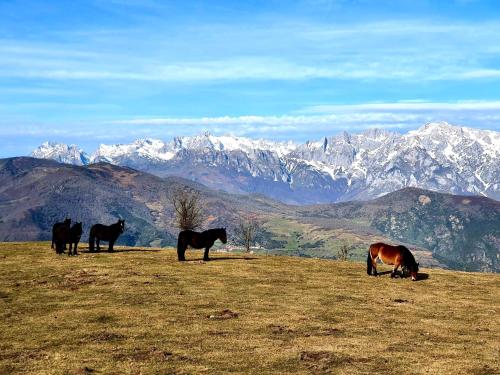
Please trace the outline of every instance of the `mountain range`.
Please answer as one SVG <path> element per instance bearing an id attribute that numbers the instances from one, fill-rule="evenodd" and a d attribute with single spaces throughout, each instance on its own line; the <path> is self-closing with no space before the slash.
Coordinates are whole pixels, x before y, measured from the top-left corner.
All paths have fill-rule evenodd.
<path id="1" fill-rule="evenodd" d="M 174 223 L 174 211 L 169 197 L 176 189 L 193 189 L 200 193 L 205 218 L 202 229 L 227 226 L 231 244 L 238 244 L 234 231 L 242 219 L 252 217 L 259 223 L 257 242 L 271 253 L 334 258 L 342 245 L 348 245 L 352 259 L 364 259 L 369 243 L 380 241 L 405 244 L 411 248 L 422 265 L 435 265 L 464 270 L 500 272 L 500 202 L 484 197 L 451 195 L 415 188 L 405 188 L 372 200 L 329 204 L 292 206 L 258 194 L 240 195 L 212 189 L 193 181 L 177 177 L 160 177 L 134 169 L 102 162 L 83 166 L 64 164 L 49 160 L 21 157 L 0 160 L 0 241 L 50 240 L 52 224 L 68 216 L 84 223 L 84 240 L 88 235 L 89 225 L 99 222 L 110 225 L 120 218 L 126 219 L 126 230 L 119 240 L 119 244 L 138 246 L 158 246 L 175 245 L 178 231 Z"/>
<path id="2" fill-rule="evenodd" d="M 343 133 L 316 141 L 301 144 L 292 142 L 280 142 L 229 136 L 214 136 L 208 133 L 190 137 L 177 137 L 167 142 L 155 139 L 141 139 L 130 144 L 110 145 L 100 145 L 94 153 L 88 154 L 77 146 L 46 142 L 32 152 L 31 156 L 80 166 L 103 162 L 132 168 L 162 177 L 179 176 L 201 183 L 211 188 L 239 194 L 260 193 L 288 204 L 310 204 L 372 199 L 405 187 L 417 187 L 447 193 L 469 195 L 481 195 L 500 200 L 500 132 L 491 131 L 455 126 L 443 122 L 427 124 L 406 134 L 374 129 L 358 134 Z"/>

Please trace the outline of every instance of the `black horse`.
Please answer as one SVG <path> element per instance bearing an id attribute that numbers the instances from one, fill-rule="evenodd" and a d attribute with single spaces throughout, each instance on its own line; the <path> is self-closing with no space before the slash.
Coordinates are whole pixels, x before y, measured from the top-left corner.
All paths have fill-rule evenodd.
<path id="1" fill-rule="evenodd" d="M 51 248 L 54 249 L 55 247 L 55 233 L 58 227 L 61 227 L 67 225 L 71 225 L 71 220 L 70 218 L 66 218 L 64 222 L 59 222 L 54 224 L 52 228 L 52 241 Z M 64 245 L 64 249 L 66 249 L 66 245 Z"/>
<path id="2" fill-rule="evenodd" d="M 222 243 L 226 244 L 227 240 L 227 234 L 225 228 L 218 228 L 216 229 L 211 229 L 200 233 L 189 230 L 185 230 L 180 232 L 178 238 L 177 252 L 179 261 L 185 261 L 185 252 L 188 247 L 199 249 L 205 248 L 204 257 L 204 261 L 209 261 L 209 250 L 217 239 L 220 239 Z"/>
<path id="3" fill-rule="evenodd" d="M 66 248 L 66 244 L 69 243 L 70 237 L 70 225 L 71 219 L 66 219 L 62 225 L 55 225 L 53 229 L 52 242 L 57 254 L 61 254 L 64 253 L 64 249 Z M 62 223 L 57 223 L 60 224 Z"/>
<path id="4" fill-rule="evenodd" d="M 82 224 L 81 222 L 77 222 L 70 228 L 69 235 L 69 250 L 68 255 L 78 255 L 77 250 L 78 244 L 80 241 L 82 233 Z"/>
<path id="5" fill-rule="evenodd" d="M 116 223 L 109 226 L 100 224 L 96 224 L 91 227 L 89 238 L 89 251 L 91 252 L 95 251 L 93 246 L 96 245 L 97 251 L 100 251 L 100 241 L 108 241 L 109 243 L 108 251 L 112 253 L 114 244 L 120 235 L 124 232 L 125 228 L 125 220 L 120 220 Z"/>

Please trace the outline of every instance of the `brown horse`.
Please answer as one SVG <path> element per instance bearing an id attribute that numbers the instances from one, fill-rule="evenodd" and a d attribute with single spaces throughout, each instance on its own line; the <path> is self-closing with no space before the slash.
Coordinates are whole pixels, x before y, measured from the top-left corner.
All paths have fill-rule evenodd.
<path id="1" fill-rule="evenodd" d="M 185 252 L 188 247 L 199 249 L 205 248 L 204 257 L 204 261 L 209 261 L 209 249 L 213 246 L 214 242 L 218 239 L 223 243 L 227 243 L 227 234 L 225 228 L 218 228 L 216 229 L 212 229 L 202 232 L 195 232 L 191 230 L 185 230 L 180 232 L 178 237 L 178 241 L 177 252 L 179 261 L 185 261 Z"/>
<path id="2" fill-rule="evenodd" d="M 401 245 L 397 246 L 394 246 L 383 243 L 375 243 L 370 246 L 367 258 L 367 274 L 372 276 L 372 270 L 374 276 L 377 276 L 376 263 L 377 258 L 381 260 L 384 264 L 393 265 L 393 270 L 391 274 L 391 278 L 396 277 L 396 272 L 399 266 L 402 266 L 403 270 L 409 271 L 413 281 L 416 281 L 419 268 L 419 264 L 415 260 L 414 256 L 406 247 Z"/>

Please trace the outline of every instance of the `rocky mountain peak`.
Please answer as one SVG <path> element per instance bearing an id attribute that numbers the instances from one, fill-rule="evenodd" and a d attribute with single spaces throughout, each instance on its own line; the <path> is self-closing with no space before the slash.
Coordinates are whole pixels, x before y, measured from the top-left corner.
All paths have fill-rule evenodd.
<path id="1" fill-rule="evenodd" d="M 237 193 L 262 193 L 289 203 L 316 203 L 360 199 L 370 199 L 401 188 L 412 186 L 449 193 L 482 195 L 500 199 L 500 132 L 454 126 L 445 122 L 432 122 L 405 134 L 379 129 L 370 129 L 360 133 L 345 132 L 313 142 L 301 144 L 224 135 L 216 136 L 207 132 L 196 136 L 175 138 L 170 142 L 154 139 L 142 139 L 125 145 L 101 145 L 90 158 L 75 146 L 45 143 L 33 152 L 33 156 L 77 165 L 102 161 L 146 171 L 162 176 L 173 175 L 188 176 L 209 186 Z"/>

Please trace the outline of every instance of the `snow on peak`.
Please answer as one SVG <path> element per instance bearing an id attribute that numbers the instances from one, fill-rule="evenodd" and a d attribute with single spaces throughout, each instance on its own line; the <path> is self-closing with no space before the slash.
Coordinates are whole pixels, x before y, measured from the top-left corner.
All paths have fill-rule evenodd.
<path id="1" fill-rule="evenodd" d="M 77 165 L 86 165 L 89 161 L 89 157 L 84 151 L 80 149 L 75 145 L 69 145 L 61 143 L 53 142 L 44 142 L 36 149 L 32 152 L 31 156 L 36 158 L 47 159 L 52 159 L 62 163 Z"/>
<path id="2" fill-rule="evenodd" d="M 139 139 L 129 144 L 107 145 L 101 143 L 92 158 L 94 162 L 101 161 L 113 162 L 120 159 L 136 156 L 153 160 L 160 160 L 164 161 L 172 159 L 175 155 L 175 154 L 167 144 L 161 140 L 148 138 L 146 139 Z"/>
<path id="3" fill-rule="evenodd" d="M 445 191 L 479 193 L 494 197 L 499 195 L 500 132 L 449 125 L 445 122 L 432 122 L 405 134 L 377 129 L 369 129 L 362 133 L 352 134 L 345 132 L 313 142 L 300 144 L 226 135 L 216 136 L 207 132 L 194 136 L 177 137 L 167 142 L 157 139 L 139 139 L 129 144 L 100 145 L 92 157 L 93 162 L 105 161 L 111 163 L 150 171 L 152 165 L 162 173 L 194 163 L 211 167 L 223 163 L 225 168 L 234 168 L 235 173 L 246 173 L 274 181 L 287 181 L 315 188 L 321 183 L 328 184 L 347 182 L 346 186 L 334 187 L 350 197 L 358 196 L 371 197 L 410 185 Z M 46 142 L 33 152 L 33 156 L 52 159 L 73 164 L 85 164 L 89 161 L 87 156 L 75 146 Z M 330 182 L 324 182 L 323 176 L 328 176 Z"/>

